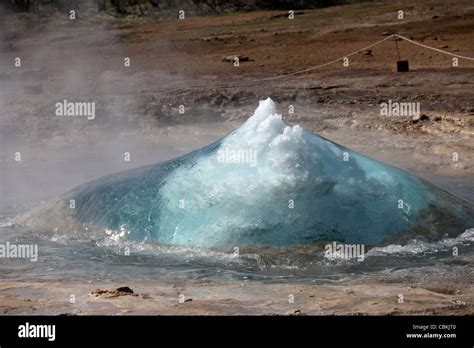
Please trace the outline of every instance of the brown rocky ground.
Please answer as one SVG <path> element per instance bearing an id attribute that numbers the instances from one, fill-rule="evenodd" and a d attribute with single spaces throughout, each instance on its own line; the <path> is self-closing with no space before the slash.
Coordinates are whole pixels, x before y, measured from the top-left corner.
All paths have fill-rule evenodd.
<path id="1" fill-rule="evenodd" d="M 422 43 L 462 55 L 473 56 L 474 7 L 470 1 L 445 1 L 433 0 L 417 4 L 407 1 L 366 3 L 303 11 L 293 21 L 281 16 L 282 12 L 255 12 L 217 17 L 192 17 L 182 20 L 133 24 L 133 20 L 112 18 L 106 15 L 88 14 L 73 22 L 59 15 L 37 19 L 23 15 L 4 21 L 0 71 L 3 131 L 5 142 L 18 132 L 30 143 L 40 143 L 65 133 L 72 140 L 77 132 L 83 141 L 93 129 L 113 129 L 118 132 L 128 127 L 147 133 L 178 124 L 224 123 L 226 131 L 234 128 L 251 113 L 259 99 L 269 96 L 281 104 L 281 112 L 285 115 L 289 104 L 295 105 L 295 113 L 287 118 L 340 143 L 416 172 L 435 171 L 445 175 L 469 175 L 473 174 L 472 141 L 474 108 L 473 61 L 461 60 L 458 68 L 451 68 L 451 57 L 400 41 L 399 46 L 402 58 L 409 59 L 412 71 L 404 74 L 393 72 L 397 57 L 393 39 L 351 58 L 350 67 L 345 68 L 339 63 L 307 73 L 266 81 L 262 79 L 296 71 L 324 63 L 366 46 L 395 32 Z M 62 98 L 91 99 L 98 103 L 97 118 L 94 122 L 59 121 L 53 114 L 53 103 Z M 415 123 L 408 117 L 380 117 L 380 103 L 389 100 L 421 103 L 421 112 L 429 119 Z M 235 67 L 221 57 L 239 53 L 252 59 Z M 15 69 L 12 64 L 13 57 L 23 57 L 23 66 Z M 131 67 L 123 68 L 123 57 L 131 57 Z M 405 20 L 397 20 L 398 9 L 405 11 Z M 452 162 L 452 152 L 459 152 L 460 162 Z M 179 114 L 177 107 L 182 104 L 187 108 L 185 114 Z"/>
<path id="2" fill-rule="evenodd" d="M 77 283 L 31 282 L 1 282 L 0 287 L 0 313 L 12 315 L 18 314 L 85 315 L 101 314 L 110 315 L 362 315 L 416 315 L 420 314 L 459 315 L 473 314 L 474 293 L 472 287 L 467 285 L 440 285 L 426 284 L 416 285 L 388 284 L 383 281 L 369 281 L 331 285 L 263 284 L 259 282 L 238 282 L 228 283 L 222 282 L 188 281 L 181 284 L 170 284 L 154 280 L 139 283 L 125 291 L 114 290 L 124 285 L 111 283 L 101 283 L 99 290 L 97 285 Z M 403 302 L 399 302 L 399 294 L 403 294 Z M 289 300 L 290 294 L 294 300 L 293 304 Z M 74 304 L 69 300 L 74 296 Z"/>

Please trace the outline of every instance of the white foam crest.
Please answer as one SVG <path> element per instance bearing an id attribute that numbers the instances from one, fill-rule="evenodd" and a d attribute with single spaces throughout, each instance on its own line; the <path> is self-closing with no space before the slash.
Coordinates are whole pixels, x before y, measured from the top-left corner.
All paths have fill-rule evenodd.
<path id="1" fill-rule="evenodd" d="M 224 139 L 217 152 L 217 157 L 221 154 L 236 154 L 236 161 L 228 158 L 228 162 L 220 160 L 214 156 L 210 158 L 201 160 L 193 171 L 204 173 L 226 173 L 220 177 L 213 177 L 213 190 L 222 188 L 223 192 L 227 192 L 227 186 L 238 187 L 242 193 L 252 194 L 256 188 L 270 190 L 281 185 L 292 187 L 303 182 L 308 176 L 308 171 L 304 167 L 304 163 L 311 157 L 315 156 L 310 150 L 303 138 L 303 130 L 299 125 L 288 126 L 282 121 L 282 116 L 276 113 L 276 104 L 268 98 L 260 103 L 254 114 L 236 131 Z M 250 154 L 255 155 L 256 163 L 245 163 L 246 157 L 238 154 Z M 195 186 L 206 185 L 207 178 L 201 176 L 203 180 Z M 252 176 L 253 185 L 248 184 L 248 176 Z M 241 170 L 235 170 L 238 165 Z M 219 192 L 214 192 L 217 196 Z"/>
<path id="2" fill-rule="evenodd" d="M 258 201 L 261 206 L 270 206 L 276 191 L 296 191 L 305 185 L 309 175 L 307 166 L 314 162 L 315 154 L 303 138 L 303 129 L 298 126 L 288 126 L 282 121 L 282 116 L 276 113 L 276 104 L 268 98 L 261 102 L 253 115 L 238 129 L 223 140 L 215 154 L 200 159 L 192 168 L 178 169 L 170 176 L 160 192 L 165 199 L 171 201 L 178 197 L 193 197 L 186 200 L 190 203 L 185 209 L 202 210 L 210 206 L 225 206 L 231 204 L 235 205 L 235 209 L 243 210 L 248 206 L 253 206 Z M 253 222 L 238 215 L 226 217 L 226 221 L 218 219 L 203 228 L 207 230 L 225 230 L 238 227 L 239 231 L 251 230 L 259 226 L 262 218 L 256 217 Z M 179 227 L 174 235 L 172 243 L 184 244 L 186 235 L 181 236 Z M 160 219 L 163 221 L 173 214 L 181 214 L 180 210 L 166 212 Z"/>
<path id="3" fill-rule="evenodd" d="M 445 250 L 454 246 L 471 242 L 474 242 L 474 228 L 469 228 L 465 232 L 454 238 L 446 238 L 436 242 L 426 242 L 414 239 L 405 245 L 390 245 L 383 247 L 376 247 L 371 249 L 367 254 L 367 256 L 376 256 L 400 254 L 403 255 L 410 254 L 414 255 L 429 252 L 436 252 L 440 250 Z"/>
<path id="4" fill-rule="evenodd" d="M 140 241 L 134 241 L 128 240 L 121 234 L 114 233 L 113 231 L 107 230 L 102 238 L 95 239 L 94 242 L 98 247 L 103 247 L 117 249 L 117 253 L 122 254 L 126 247 L 132 256 L 132 254 L 159 256 L 167 255 L 172 256 L 179 256 L 185 260 L 200 259 L 207 259 L 218 260 L 223 262 L 242 263 L 242 258 L 237 254 L 231 251 L 227 252 L 191 246 L 183 246 L 167 245 L 154 242 L 150 243 L 146 240 Z"/>
<path id="5" fill-rule="evenodd" d="M 5 218 L 0 218 L 0 228 L 11 228 L 16 226 L 15 221 L 13 218 L 7 217 Z"/>

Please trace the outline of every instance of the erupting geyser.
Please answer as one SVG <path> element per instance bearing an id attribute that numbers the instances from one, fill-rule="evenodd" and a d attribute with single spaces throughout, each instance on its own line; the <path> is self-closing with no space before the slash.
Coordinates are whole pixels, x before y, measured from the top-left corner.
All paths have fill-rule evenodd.
<path id="1" fill-rule="evenodd" d="M 375 244 L 403 236 L 438 239 L 446 235 L 456 235 L 473 226 L 472 209 L 467 203 L 407 173 L 364 156 L 304 130 L 299 125 L 291 126 L 284 124 L 271 98 L 261 102 L 254 114 L 238 129 L 226 137 L 206 147 L 170 161 L 111 175 L 81 186 L 65 195 L 60 215 L 77 226 L 89 226 L 105 233 L 118 233 L 131 240 L 153 240 L 161 243 L 207 247 L 253 245 L 286 246 L 333 240 L 349 243 Z M 22 220 L 31 223 L 41 220 L 37 216 L 48 214 L 44 211 L 28 215 Z M 66 208 L 72 198 L 75 202 L 75 209 Z"/>

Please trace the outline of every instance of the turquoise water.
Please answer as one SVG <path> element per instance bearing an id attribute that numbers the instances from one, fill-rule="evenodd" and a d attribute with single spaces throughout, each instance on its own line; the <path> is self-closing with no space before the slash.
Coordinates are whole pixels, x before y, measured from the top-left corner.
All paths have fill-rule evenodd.
<path id="1" fill-rule="evenodd" d="M 81 186 L 67 194 L 63 200 L 66 206 L 73 200 L 76 206 L 68 212 L 77 223 L 76 229 L 80 230 L 89 224 L 113 238 L 137 241 L 153 241 L 165 244 L 201 247 L 238 247 L 248 245 L 283 247 L 310 244 L 320 241 L 332 241 L 374 245 L 393 239 L 402 240 L 418 237 L 430 240 L 437 240 L 444 236 L 455 236 L 474 225 L 471 205 L 420 179 L 393 167 L 364 156 L 295 126 L 286 125 L 276 111 L 275 104 L 268 98 L 241 127 L 226 137 L 208 146 L 173 160 L 112 175 Z"/>
<path id="2" fill-rule="evenodd" d="M 170 161 L 117 173 L 77 187 L 52 204 L 45 204 L 19 218 L 14 211 L 0 214 L 0 242 L 38 244 L 39 258 L 37 262 L 21 259 L 3 259 L 0 265 L 0 279 L 32 279 L 73 280 L 92 282 L 157 279 L 173 282 L 180 279 L 258 280 L 270 282 L 336 282 L 343 279 L 397 274 L 407 278 L 431 274 L 440 276 L 454 272 L 471 275 L 474 262 L 474 226 L 472 210 L 473 193 L 471 184 L 437 178 L 446 191 L 426 181 L 364 156 L 295 126 L 285 125 L 271 100 L 266 100 L 241 127 L 226 137 L 206 147 Z M 364 245 L 364 259 L 326 257 L 325 246 L 332 242 Z M 458 256 L 453 257 L 453 248 L 457 248 Z"/>
<path id="3" fill-rule="evenodd" d="M 179 246 L 169 246 L 151 243 L 123 242 L 113 243 L 107 240 L 95 240 L 85 236 L 67 237 L 59 231 L 40 231 L 11 224 L 9 227 L 0 227 L 0 242 L 38 244 L 38 262 L 33 262 L 27 259 L 2 259 L 0 263 L 0 277 L 3 281 L 14 280 L 31 280 L 74 281 L 95 283 L 104 282 L 123 282 L 133 287 L 133 281 L 153 279 L 171 283 L 190 280 L 206 280 L 221 281 L 232 280 L 274 282 L 331 283 L 349 279 L 361 279 L 375 277 L 389 281 L 391 276 L 406 277 L 406 282 L 416 281 L 431 274 L 442 277 L 444 275 L 463 274 L 466 280 L 472 279 L 474 267 L 474 229 L 469 230 L 462 237 L 443 239 L 439 242 L 429 243 L 412 241 L 405 245 L 391 245 L 378 249 L 367 250 L 364 261 L 350 260 L 327 260 L 322 250 L 307 250 L 299 248 L 287 248 L 283 249 L 263 247 L 241 248 L 239 255 L 235 255 L 232 249 L 207 249 Z M 453 247 L 458 248 L 459 256 L 453 257 Z M 3 217 L 0 224 L 6 221 Z"/>

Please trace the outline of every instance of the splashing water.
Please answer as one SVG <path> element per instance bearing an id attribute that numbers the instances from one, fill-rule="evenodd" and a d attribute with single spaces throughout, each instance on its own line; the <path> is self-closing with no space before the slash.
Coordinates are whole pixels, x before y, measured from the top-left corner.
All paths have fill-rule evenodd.
<path id="1" fill-rule="evenodd" d="M 115 174 L 83 185 L 70 192 L 57 205 L 22 218 L 26 222 L 40 221 L 39 216 L 51 215 L 51 210 L 59 210 L 63 228 L 65 220 L 74 231 L 87 226 L 106 233 L 117 240 L 152 241 L 167 244 L 203 247 L 231 247 L 245 245 L 261 245 L 282 247 L 333 240 L 349 243 L 376 244 L 418 238 L 436 241 L 445 235 L 454 236 L 473 226 L 472 209 L 468 204 L 422 180 L 400 170 L 364 156 L 302 129 L 299 125 L 290 126 L 284 123 L 270 98 L 261 102 L 254 114 L 238 129 L 226 137 L 206 147 L 170 161 Z M 66 208 L 72 198 L 76 202 L 75 209 Z M 46 219 L 50 227 L 52 219 Z"/>

